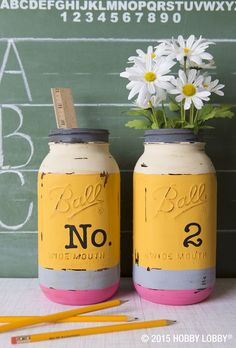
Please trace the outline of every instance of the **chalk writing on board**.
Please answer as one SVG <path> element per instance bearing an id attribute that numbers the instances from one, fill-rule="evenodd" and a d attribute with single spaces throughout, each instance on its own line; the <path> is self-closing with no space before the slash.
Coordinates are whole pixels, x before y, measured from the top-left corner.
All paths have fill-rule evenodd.
<path id="1" fill-rule="evenodd" d="M 137 0 L 133 1 L 129 0 L 109 0 L 105 1 L 93 0 L 67 0 L 63 1 L 59 0 L 52 0 L 48 1 L 42 0 L 1 0 L 0 7 L 1 12 L 5 10 L 20 11 L 30 10 L 31 11 L 39 11 L 41 10 L 50 12 L 56 10 L 58 14 L 58 19 L 65 23 L 82 23 L 89 24 L 96 23 L 96 25 L 100 25 L 108 23 L 114 24 L 119 23 L 130 23 L 139 24 L 147 23 L 151 25 L 162 25 L 171 23 L 176 24 L 181 24 L 183 18 L 191 12 L 202 13 L 206 13 L 213 12 L 217 13 L 222 12 L 231 12 L 235 11 L 236 7 L 235 1 L 216 1 L 212 0 L 194 1 L 183 1 L 175 0 L 169 1 Z"/>
<path id="2" fill-rule="evenodd" d="M 11 104 L 7 105 L 2 104 L 0 107 L 0 167 L 4 170 L 0 172 L 1 177 L 11 174 L 16 176 L 16 183 L 21 187 L 25 187 L 25 179 L 23 174 L 16 169 L 25 168 L 31 161 L 34 151 L 34 146 L 31 137 L 21 131 L 24 122 L 22 110 L 16 105 Z M 32 101 L 32 97 L 26 74 L 17 48 L 13 39 L 9 39 L 7 42 L 7 46 L 3 56 L 3 60 L 0 69 L 0 86 L 1 86 L 3 79 L 6 78 L 7 74 L 21 76 L 22 78 L 22 85 L 26 92 L 27 101 Z M 28 147 L 28 155 L 26 152 L 26 158 L 24 162 L 19 164 L 9 163 L 5 163 L 4 152 L 4 139 L 10 139 L 17 142 L 18 149 L 20 150 L 21 142 L 27 143 Z M 33 211 L 33 202 L 29 202 L 25 209 L 25 218 L 19 223 L 14 225 L 5 222 L 4 217 L 0 215 L 0 227 L 5 229 L 14 231 L 20 229 L 29 221 Z M 3 126 L 5 113 L 8 109 L 12 111 L 17 115 L 15 127 L 9 134 L 3 134 Z M 17 70 L 7 70 L 8 61 L 13 57 L 14 57 L 19 67 Z"/>
<path id="3" fill-rule="evenodd" d="M 0 215 L 0 227 L 3 228 L 14 231 L 14 230 L 18 230 L 24 226 L 29 220 L 32 214 L 33 208 L 33 202 L 30 202 L 28 208 L 26 208 L 26 216 L 24 220 L 20 223 L 16 225 L 11 225 L 4 223 L 3 219 Z M 8 175 L 10 173 L 16 175 L 19 182 L 19 178 L 20 180 L 20 186 L 24 186 L 25 184 L 25 180 L 23 175 L 21 172 L 13 170 L 10 170 L 6 171 L 0 172 L 0 177 L 4 175 Z"/>
<path id="4" fill-rule="evenodd" d="M 78 23 L 82 22 L 86 23 L 90 23 L 94 22 L 99 23 L 104 23 L 108 22 L 112 23 L 116 23 L 120 22 L 125 23 L 129 23 L 133 22 L 138 23 L 147 22 L 151 24 L 159 22 L 162 23 L 172 22 L 178 24 L 176 23 L 180 23 L 182 18 L 179 12 L 168 14 L 165 12 L 158 14 L 151 12 L 147 13 L 141 12 L 129 13 L 131 12 L 125 12 L 120 14 L 117 12 L 109 12 L 111 13 L 102 12 L 98 14 L 94 14 L 93 12 L 83 12 L 85 13 L 78 12 L 74 12 L 70 13 L 66 12 L 61 12 L 60 16 L 64 22 L 69 22 Z"/>
<path id="5" fill-rule="evenodd" d="M 0 106 L 0 168 L 2 168 L 3 164 L 3 148 L 2 133 L 2 109 Z"/>
<path id="6" fill-rule="evenodd" d="M 2 162 L 2 167 L 5 168 L 17 169 L 22 168 L 28 165 L 32 158 L 34 151 L 34 146 L 31 137 L 27 134 L 20 132 L 20 130 L 23 124 L 23 114 L 21 110 L 18 106 L 14 105 L 2 105 L 0 108 L 0 115 L 1 121 L 0 119 L 0 124 L 3 123 L 3 119 L 4 111 L 5 110 L 9 109 L 14 111 L 18 117 L 19 121 L 14 131 L 9 134 L 3 136 L 0 127 L 0 139 L 15 138 L 18 142 L 19 144 L 19 139 L 27 143 L 29 151 L 29 154 L 28 154 L 25 162 L 17 165 L 13 165 L 6 163 L 4 163 L 4 153 L 2 148 L 2 160 L 0 157 L 0 162 Z M 0 140 L 0 144 L 4 141 Z"/>
<path id="7" fill-rule="evenodd" d="M 6 50 L 4 55 L 2 64 L 0 68 L 0 84 L 1 84 L 4 74 L 8 74 L 19 75 L 19 73 L 22 77 L 24 85 L 27 95 L 29 101 L 32 101 L 32 98 L 31 93 L 27 79 L 22 62 L 18 51 L 14 42 L 14 40 L 10 39 L 9 38 Z M 7 64 L 9 59 L 10 59 L 11 54 L 12 50 L 14 54 L 19 66 L 19 70 L 6 70 Z"/>
<path id="8" fill-rule="evenodd" d="M 217 1 L 213 0 L 205 1 L 207 0 L 199 1 L 185 1 L 173 0 L 169 1 L 137 0 L 133 1 L 127 0 L 108 0 L 104 1 L 94 0 L 73 0 L 75 1 L 67 0 L 63 1 L 59 0 L 52 0 L 48 1 L 42 0 L 2 0 L 0 3 L 0 9 L 3 10 L 41 10 L 45 11 L 46 10 L 51 11 L 56 10 L 59 12 L 64 10 L 71 11 L 91 11 L 98 12 L 105 11 L 109 12 L 114 11 L 121 12 L 128 11 L 132 12 L 136 11 L 159 12 L 165 11 L 167 12 L 180 11 L 189 12 L 194 10 L 197 11 L 235 11 L 235 1 Z"/>

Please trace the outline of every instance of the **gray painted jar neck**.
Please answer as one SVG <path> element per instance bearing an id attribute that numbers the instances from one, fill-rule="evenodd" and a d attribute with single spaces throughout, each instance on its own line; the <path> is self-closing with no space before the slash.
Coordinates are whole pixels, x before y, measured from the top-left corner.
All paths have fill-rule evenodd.
<path id="1" fill-rule="evenodd" d="M 145 143 L 194 143 L 199 142 L 198 136 L 191 130 L 187 129 L 171 129 L 166 128 L 168 129 L 159 129 L 149 130 L 145 131 L 144 140 Z"/>
<path id="2" fill-rule="evenodd" d="M 108 143 L 109 139 L 109 134 L 108 130 L 104 129 L 99 129 L 79 128 L 59 128 L 50 132 L 49 137 L 49 142 L 52 143 L 59 143 L 74 144 L 103 143 Z"/>

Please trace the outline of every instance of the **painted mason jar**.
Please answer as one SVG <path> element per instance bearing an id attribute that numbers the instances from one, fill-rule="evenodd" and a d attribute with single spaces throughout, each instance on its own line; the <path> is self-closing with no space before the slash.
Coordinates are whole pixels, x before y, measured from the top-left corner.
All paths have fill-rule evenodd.
<path id="1" fill-rule="evenodd" d="M 75 129 L 57 129 L 49 134 L 49 142 L 50 152 L 43 161 L 38 173 L 38 222 L 39 274 L 40 286 L 45 295 L 54 302 L 73 305 L 80 305 L 101 302 L 112 296 L 118 288 L 120 273 L 120 180 L 119 169 L 116 162 L 109 152 L 108 131 L 99 129 Z"/>
<path id="2" fill-rule="evenodd" d="M 162 304 L 180 305 L 197 303 L 203 300 L 212 292 L 215 280 L 216 236 L 216 179 L 215 170 L 212 163 L 204 151 L 205 144 L 198 141 L 197 137 L 189 130 L 179 129 L 146 130 L 145 137 L 145 151 L 136 164 L 134 175 L 134 241 L 133 264 L 133 279 L 135 287 L 140 296 L 147 300 Z"/>

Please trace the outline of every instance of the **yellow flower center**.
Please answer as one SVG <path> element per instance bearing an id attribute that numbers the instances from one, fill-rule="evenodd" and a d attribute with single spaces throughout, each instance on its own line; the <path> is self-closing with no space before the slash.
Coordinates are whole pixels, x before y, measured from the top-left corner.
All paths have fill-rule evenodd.
<path id="1" fill-rule="evenodd" d="M 185 84 L 182 89 L 183 94 L 188 97 L 190 97 L 196 94 L 196 89 L 194 85 L 192 84 Z"/>
<path id="2" fill-rule="evenodd" d="M 156 75 L 154 72 L 148 71 L 150 72 L 147 72 L 144 76 L 144 78 L 147 80 L 145 81 L 151 82 L 155 81 L 157 76 Z"/>
<path id="3" fill-rule="evenodd" d="M 186 47 L 184 48 L 183 49 L 184 53 L 187 54 L 189 53 L 190 49 Z"/>
<path id="4" fill-rule="evenodd" d="M 154 59 L 156 56 L 154 52 L 152 52 L 151 57 Z"/>
<path id="5" fill-rule="evenodd" d="M 206 88 L 210 87 L 209 86 L 207 83 L 203 83 L 203 87 Z"/>

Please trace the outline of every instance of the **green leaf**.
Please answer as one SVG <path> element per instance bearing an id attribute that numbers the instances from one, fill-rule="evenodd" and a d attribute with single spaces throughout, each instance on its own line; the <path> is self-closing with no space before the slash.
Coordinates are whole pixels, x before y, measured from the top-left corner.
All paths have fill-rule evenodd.
<path id="1" fill-rule="evenodd" d="M 213 105 L 209 104 L 205 104 L 201 110 L 199 111 L 198 116 L 198 121 L 201 120 L 201 121 L 205 121 L 209 119 L 214 118 L 215 114 L 215 111 Z"/>
<path id="2" fill-rule="evenodd" d="M 226 105 L 221 105 L 223 106 L 215 107 L 215 117 L 218 118 L 231 118 L 235 115 L 234 114 L 230 109 L 233 107 L 229 105 L 228 106 Z"/>
<path id="3" fill-rule="evenodd" d="M 129 111 L 125 112 L 126 114 L 132 116 L 136 116 L 142 114 L 141 110 L 142 111 L 143 110 L 137 109 L 130 109 Z"/>
<path id="4" fill-rule="evenodd" d="M 199 112 L 197 121 L 203 121 L 199 123 L 201 123 L 214 118 L 231 118 L 235 115 L 234 114 L 230 109 L 232 108 L 232 105 L 224 105 L 217 107 L 212 106 L 214 105 L 209 104 L 205 104 L 204 106 Z"/>
<path id="5" fill-rule="evenodd" d="M 155 116 L 159 126 L 160 129 L 164 123 L 164 117 L 163 110 L 156 110 L 155 112 Z"/>
<path id="6" fill-rule="evenodd" d="M 182 122 L 179 118 L 175 117 L 168 117 L 167 120 L 167 128 L 181 128 Z"/>
<path id="7" fill-rule="evenodd" d="M 151 128 L 152 129 L 159 129 L 160 128 L 158 124 L 154 123 L 152 123 Z"/>
<path id="8" fill-rule="evenodd" d="M 171 98 L 169 104 L 169 110 L 173 112 L 179 111 L 180 110 L 180 106 L 175 100 Z"/>
<path id="9" fill-rule="evenodd" d="M 220 108 L 223 112 L 225 110 L 229 110 L 233 108 L 235 108 L 236 105 L 232 104 L 223 104 L 217 108 Z"/>
<path id="10" fill-rule="evenodd" d="M 212 129 L 216 128 L 212 126 L 203 125 L 198 127 L 200 128 L 198 129 Z"/>
<path id="11" fill-rule="evenodd" d="M 125 113 L 128 115 L 133 116 L 149 116 L 151 111 L 148 109 L 131 109 Z"/>
<path id="12" fill-rule="evenodd" d="M 145 120 L 134 120 L 127 122 L 125 125 L 126 127 L 138 129 L 150 129 L 150 122 L 149 122 Z"/>
<path id="13" fill-rule="evenodd" d="M 202 114 L 206 114 L 211 112 L 214 108 L 215 107 L 211 104 L 203 104 L 205 105 L 201 108 L 203 109 L 200 109 L 199 113 L 200 115 Z"/>
<path id="14" fill-rule="evenodd" d="M 195 127 L 195 125 L 188 124 L 186 125 L 182 128 L 189 129 L 194 129 Z"/>

